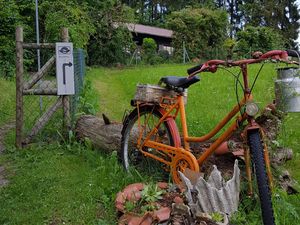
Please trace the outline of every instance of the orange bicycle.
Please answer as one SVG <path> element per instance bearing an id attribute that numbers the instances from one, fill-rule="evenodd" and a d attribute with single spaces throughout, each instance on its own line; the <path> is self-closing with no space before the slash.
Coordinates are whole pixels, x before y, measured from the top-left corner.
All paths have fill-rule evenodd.
<path id="1" fill-rule="evenodd" d="M 170 171 L 172 178 L 175 183 L 180 183 L 180 179 L 178 171 L 183 171 L 188 168 L 194 171 L 199 171 L 203 163 L 224 141 L 228 140 L 235 130 L 243 126 L 242 136 L 245 146 L 245 157 L 246 173 L 249 185 L 249 191 L 252 192 L 251 158 L 254 165 L 261 205 L 264 224 L 274 224 L 274 219 L 272 206 L 270 186 L 272 186 L 272 178 L 267 145 L 263 142 L 264 138 L 264 132 L 256 122 L 255 117 L 259 111 L 258 107 L 255 103 L 251 93 L 257 79 L 259 71 L 251 87 L 249 86 L 247 68 L 248 64 L 259 63 L 268 60 L 273 60 L 294 63 L 288 60 L 289 55 L 294 55 L 292 51 L 273 50 L 264 54 L 257 53 L 255 58 L 235 61 L 211 60 L 188 70 L 189 77 L 179 77 L 171 76 L 161 78 L 160 83 L 165 85 L 165 88 L 158 88 L 152 93 L 146 91 L 152 86 L 140 87 L 145 89 L 130 103 L 136 108 L 124 119 L 123 124 L 121 147 L 121 159 L 126 170 L 129 170 L 131 166 L 139 170 L 143 170 L 147 169 L 149 173 L 153 173 L 153 169 L 157 169 L 156 162 L 162 164 L 166 170 Z M 190 86 L 200 80 L 196 74 L 204 71 L 209 72 L 216 72 L 219 67 L 239 67 L 243 78 L 243 83 L 239 81 L 239 75 L 235 76 L 236 82 L 240 83 L 243 89 L 243 97 L 233 109 L 220 122 L 216 127 L 207 134 L 201 137 L 193 137 L 189 136 L 186 120 L 185 105 L 185 90 Z M 190 142 L 203 142 L 208 140 L 215 136 L 235 116 L 237 117 L 222 134 L 197 158 L 192 153 L 190 149 Z M 181 137 L 175 121 L 178 116 L 181 123 L 182 137 Z"/>

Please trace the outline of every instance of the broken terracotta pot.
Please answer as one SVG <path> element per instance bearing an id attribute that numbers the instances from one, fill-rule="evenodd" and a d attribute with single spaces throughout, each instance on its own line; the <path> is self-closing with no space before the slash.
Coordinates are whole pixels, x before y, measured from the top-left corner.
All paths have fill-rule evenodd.
<path id="1" fill-rule="evenodd" d="M 166 221 L 170 218 L 171 209 L 168 207 L 159 207 L 159 209 L 149 212 L 144 213 L 146 214 L 141 215 L 134 213 L 126 212 L 125 205 L 127 201 L 136 202 L 141 199 L 143 190 L 145 186 L 143 183 L 134 183 L 136 184 L 131 184 L 127 186 L 124 190 L 118 193 L 115 202 L 115 206 L 119 212 L 123 213 L 119 220 L 119 225 L 150 225 L 156 222 L 158 223 Z M 161 189 L 168 189 L 168 183 L 160 182 L 156 185 Z"/>
<path id="2" fill-rule="evenodd" d="M 216 155 L 223 155 L 229 153 L 231 153 L 236 156 L 244 156 L 244 149 L 242 149 L 236 146 L 231 148 L 229 147 L 230 143 L 230 141 L 226 141 L 224 142 L 218 147 L 217 148 L 214 153 Z"/>

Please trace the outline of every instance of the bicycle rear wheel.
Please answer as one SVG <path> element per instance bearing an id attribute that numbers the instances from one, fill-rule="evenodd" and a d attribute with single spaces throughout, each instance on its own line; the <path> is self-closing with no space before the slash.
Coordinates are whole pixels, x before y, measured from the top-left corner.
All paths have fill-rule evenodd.
<path id="1" fill-rule="evenodd" d="M 138 139 L 142 142 L 150 131 L 155 127 L 162 116 L 162 114 L 158 106 L 140 106 L 138 110 L 137 108 L 130 113 L 124 123 L 122 133 L 120 157 L 122 161 L 124 168 L 128 171 L 132 167 L 136 169 L 140 172 L 145 173 L 149 175 L 157 175 L 160 177 L 162 174 L 163 169 L 169 169 L 165 167 L 162 169 L 162 163 L 149 157 L 145 157 L 140 150 L 138 146 Z M 164 144 L 173 146 L 178 138 L 176 139 L 177 128 L 174 119 L 167 119 L 161 124 L 156 133 L 150 139 Z M 149 148 L 144 146 L 142 149 L 144 151 L 160 157 L 167 161 L 171 161 L 170 155 L 164 153 L 153 148 Z"/>
<path id="2" fill-rule="evenodd" d="M 269 183 L 267 175 L 263 151 L 264 151 L 262 142 L 259 130 L 250 130 L 248 133 L 248 140 L 250 151 L 251 151 L 252 161 L 254 164 L 255 171 L 258 189 L 260 200 L 262 214 L 263 224 L 266 225 L 275 225 L 274 216 L 271 197 L 271 193 L 269 185 Z"/>

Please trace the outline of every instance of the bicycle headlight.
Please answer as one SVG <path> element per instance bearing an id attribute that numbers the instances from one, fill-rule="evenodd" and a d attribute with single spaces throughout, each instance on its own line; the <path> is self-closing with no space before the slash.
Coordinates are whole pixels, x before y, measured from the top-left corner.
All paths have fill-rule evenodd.
<path id="1" fill-rule="evenodd" d="M 246 113 L 250 116 L 254 116 L 259 112 L 259 108 L 257 104 L 253 102 L 249 102 L 247 103 L 246 104 Z"/>

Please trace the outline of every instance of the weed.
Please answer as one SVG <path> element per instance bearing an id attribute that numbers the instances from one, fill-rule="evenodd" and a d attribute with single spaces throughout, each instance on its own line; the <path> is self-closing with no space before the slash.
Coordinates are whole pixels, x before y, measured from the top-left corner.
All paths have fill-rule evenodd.
<path id="1" fill-rule="evenodd" d="M 224 220 L 224 216 L 218 212 L 215 212 L 211 214 L 212 220 L 216 222 L 222 222 Z"/>
<path id="2" fill-rule="evenodd" d="M 142 201 L 144 201 L 148 203 L 151 203 L 156 201 L 160 199 L 162 199 L 162 195 L 166 193 L 164 190 L 160 189 L 157 185 L 153 183 L 149 183 L 148 185 L 145 185 L 144 190 L 143 188 L 141 195 L 142 193 Z"/>

